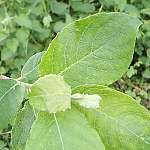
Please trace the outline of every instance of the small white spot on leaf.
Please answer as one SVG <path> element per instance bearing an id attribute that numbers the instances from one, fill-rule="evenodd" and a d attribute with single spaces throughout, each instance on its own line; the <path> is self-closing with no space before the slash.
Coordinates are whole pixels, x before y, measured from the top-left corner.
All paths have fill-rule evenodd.
<path id="1" fill-rule="evenodd" d="M 72 95 L 72 99 L 74 102 L 78 102 L 80 106 L 82 106 L 86 108 L 94 108 L 92 109 L 96 108 L 99 108 L 101 97 L 100 96 L 95 94 L 91 95 L 87 94 L 84 95 L 84 94 L 77 93 Z"/>

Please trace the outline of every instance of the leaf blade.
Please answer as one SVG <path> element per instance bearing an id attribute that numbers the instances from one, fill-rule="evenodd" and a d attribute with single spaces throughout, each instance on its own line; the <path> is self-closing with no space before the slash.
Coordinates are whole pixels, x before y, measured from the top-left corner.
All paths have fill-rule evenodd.
<path id="1" fill-rule="evenodd" d="M 148 111 L 134 100 L 130 97 L 122 93 L 103 86 L 94 85 L 92 86 L 88 85 L 86 86 L 82 86 L 76 89 L 74 92 L 79 92 L 89 94 L 97 94 L 101 96 L 102 98 L 100 105 L 100 108 L 96 110 L 87 111 L 86 109 L 82 109 L 81 107 L 77 106 L 80 110 L 82 112 L 85 114 L 91 124 L 97 131 L 102 139 L 105 146 L 107 150 L 126 149 L 135 149 L 140 150 L 149 149 L 150 147 L 150 135 L 149 137 L 150 129 L 150 125 L 149 127 L 150 120 L 150 116 Z"/>
<path id="2" fill-rule="evenodd" d="M 79 112 L 74 109 L 73 110 L 69 110 L 65 112 L 58 113 L 56 114 L 63 142 L 63 145 L 62 145 L 59 133 L 57 127 L 56 122 L 53 116 L 55 114 L 49 114 L 45 112 L 40 112 L 36 120 L 33 125 L 30 133 L 30 137 L 28 139 L 25 150 L 30 150 L 34 148 L 38 149 L 36 150 L 41 150 L 45 149 L 50 150 L 61 150 L 59 149 L 66 150 L 79 150 L 81 149 L 86 150 L 88 146 L 88 150 L 103 150 L 105 149 L 103 144 L 102 144 L 101 140 L 95 130 L 91 129 L 83 115 Z M 41 140 L 40 136 L 44 137 Z M 79 120 L 80 124 L 78 122 Z"/>
<path id="3" fill-rule="evenodd" d="M 62 32 L 59 33 L 49 46 L 48 50 L 43 57 L 40 66 L 40 71 L 41 75 L 52 73 L 59 74 L 63 75 L 66 82 L 73 87 L 84 84 L 98 84 L 107 85 L 112 83 L 121 77 L 127 70 L 132 58 L 135 40 L 138 28 L 141 23 L 136 18 L 120 13 L 99 13 L 91 16 L 80 20 L 73 23 L 64 28 Z"/>
<path id="4" fill-rule="evenodd" d="M 13 149 L 15 149 L 24 150 L 28 136 L 29 136 L 30 130 L 35 119 L 35 113 L 32 107 L 27 103 L 26 103 L 23 109 L 18 112 L 17 115 L 14 126 L 13 125 L 12 134 L 12 138 L 11 142 Z"/>
<path id="5" fill-rule="evenodd" d="M 12 79 L 4 79 L 0 80 L 0 86 L 1 84 L 0 93 L 0 121 L 0 129 L 2 129 L 8 127 L 8 124 L 12 124 L 12 123 L 17 112 L 22 102 L 24 97 L 25 89 L 24 85 L 22 85 L 18 82 Z"/>
<path id="6" fill-rule="evenodd" d="M 31 83 L 37 80 L 39 75 L 38 74 L 38 69 L 39 63 L 43 54 L 44 54 L 44 52 L 40 52 L 38 53 L 37 53 L 29 58 L 28 60 L 23 67 L 21 73 L 21 80 L 27 82 Z"/>
<path id="7" fill-rule="evenodd" d="M 35 82 L 31 88 L 31 92 L 29 94 L 29 103 L 34 107 L 42 111 L 47 111 L 51 113 L 54 113 L 58 111 L 63 111 L 67 109 L 71 108 L 71 89 L 69 85 L 64 82 L 63 77 L 58 75 L 51 74 L 40 78 Z"/>

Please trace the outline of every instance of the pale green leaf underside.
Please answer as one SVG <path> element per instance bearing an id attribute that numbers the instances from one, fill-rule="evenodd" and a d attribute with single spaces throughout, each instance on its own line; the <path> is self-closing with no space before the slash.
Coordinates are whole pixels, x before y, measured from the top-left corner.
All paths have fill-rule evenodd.
<path id="1" fill-rule="evenodd" d="M 102 86 L 90 86 L 86 85 L 88 86 L 82 86 L 75 90 L 74 89 L 74 93 L 81 92 L 79 93 L 90 94 L 97 94 L 101 96 L 102 98 L 99 109 L 95 111 L 86 111 L 85 108 L 83 109 L 80 108 L 83 113 L 83 110 L 85 114 L 91 124 L 97 131 L 102 139 L 103 142 L 107 150 L 149 150 L 150 148 L 150 115 L 148 111 L 142 106 L 135 101 L 135 100 L 128 96 L 124 94 L 106 87 Z"/>
<path id="2" fill-rule="evenodd" d="M 20 83 L 12 79 L 2 79 L 4 80 L 0 80 L 0 129 L 4 129 L 4 128 L 8 127 L 8 124 L 11 124 L 13 121 L 17 111 L 18 111 L 19 107 L 23 100 L 25 91 L 25 87 L 24 86 L 19 84 Z"/>
<path id="3" fill-rule="evenodd" d="M 79 85 L 88 84 L 98 84 L 107 85 L 112 83 L 120 78 L 124 74 L 128 67 L 131 61 L 134 49 L 135 40 L 139 25 L 141 24 L 138 19 L 127 15 L 122 13 L 100 13 L 91 16 L 84 19 L 78 20 L 64 28 L 56 37 L 51 43 L 47 51 L 42 58 L 41 63 L 39 68 L 41 75 L 50 74 L 50 73 L 63 75 L 65 80 L 70 86 L 74 87 Z"/>
<path id="4" fill-rule="evenodd" d="M 21 80 L 25 82 L 32 83 L 38 79 L 38 69 L 39 63 L 43 54 L 44 54 L 44 52 L 40 52 L 30 57 L 23 67 L 21 73 Z"/>
<path id="5" fill-rule="evenodd" d="M 88 123 L 83 114 L 82 114 L 75 109 L 73 107 L 72 109 L 68 111 L 55 114 L 50 114 L 46 112 L 39 112 L 38 116 L 31 129 L 29 138 L 28 138 L 25 150 L 34 150 L 32 149 L 41 150 L 92 150 L 103 150 L 105 149 L 98 134 L 97 134 L 95 130 L 90 127 Z"/>
<path id="6" fill-rule="evenodd" d="M 35 82 L 31 88 L 31 92 L 29 94 L 29 101 L 32 106 L 40 110 L 50 112 L 50 113 L 59 111 L 63 111 L 68 108 L 71 108 L 71 90 L 70 86 L 65 83 L 62 76 L 58 75 L 51 74 L 40 78 Z"/>

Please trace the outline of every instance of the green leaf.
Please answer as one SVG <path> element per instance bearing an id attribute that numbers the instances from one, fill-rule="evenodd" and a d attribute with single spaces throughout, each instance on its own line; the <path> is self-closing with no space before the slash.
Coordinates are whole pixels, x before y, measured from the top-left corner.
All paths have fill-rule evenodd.
<path id="1" fill-rule="evenodd" d="M 129 4 L 128 3 L 125 7 L 124 12 L 125 10 L 125 14 L 126 13 L 133 16 L 139 16 L 140 13 L 139 12 L 138 8 L 133 5 Z"/>
<path id="2" fill-rule="evenodd" d="M 19 14 L 19 16 L 17 16 L 15 20 L 18 25 L 31 29 L 32 29 L 32 24 L 30 18 L 25 14 Z"/>
<path id="3" fill-rule="evenodd" d="M 68 5 L 62 2 L 58 2 L 55 0 L 51 0 L 51 4 L 50 2 L 51 6 L 51 9 L 53 13 L 60 15 L 64 15 L 67 11 Z"/>
<path id="4" fill-rule="evenodd" d="M 94 5 L 87 2 L 82 2 L 82 0 L 69 0 L 69 3 L 71 7 L 72 7 L 74 11 L 77 11 L 85 13 L 91 13 L 95 11 L 95 9 Z"/>
<path id="5" fill-rule="evenodd" d="M 133 99 L 130 97 L 120 92 L 114 90 L 107 87 L 95 85 L 89 85 L 85 86 L 82 86 L 75 89 L 73 93 L 95 94 L 99 95 L 102 99 L 100 102 L 100 108 L 95 110 L 87 111 L 87 109 L 77 106 L 86 116 L 90 123 L 97 131 L 102 139 L 103 142 L 107 150 L 146 150 L 150 149 L 150 115 L 148 111 L 142 106 Z"/>
<path id="6" fill-rule="evenodd" d="M 115 9 L 119 9 L 121 11 L 125 8 L 127 1 L 128 0 L 108 0 L 110 1 L 106 0 L 99 0 L 102 5 L 104 5 L 109 8 L 109 7 L 114 6 Z"/>
<path id="7" fill-rule="evenodd" d="M 147 40 L 147 38 L 149 38 L 150 37 L 150 20 L 144 20 L 143 22 L 145 23 L 142 25 L 143 30 L 148 31 L 147 33 L 145 33 L 145 37 L 143 37 L 144 40 Z M 145 44 L 150 44 L 146 41 Z M 148 39 L 148 40 L 150 40 Z M 146 39 L 145 38 L 146 38 Z"/>
<path id="8" fill-rule="evenodd" d="M 17 111 L 18 111 L 19 107 L 23 100 L 25 91 L 25 87 L 18 82 L 12 79 L 1 79 L 0 82 L 0 129 L 2 129 L 8 127 L 8 124 L 12 124 L 13 121 Z"/>
<path id="9" fill-rule="evenodd" d="M 63 29 L 56 37 L 51 43 L 47 51 L 44 55 L 41 61 L 40 68 L 40 72 L 42 76 L 46 74 L 58 74 L 63 75 L 66 82 L 73 87 L 84 84 L 97 84 L 108 85 L 119 79 L 126 71 L 132 59 L 134 48 L 135 40 L 139 25 L 141 24 L 138 19 L 121 13 L 99 13 L 83 19 L 74 22 Z"/>
<path id="10" fill-rule="evenodd" d="M 35 19 L 33 19 L 32 22 L 32 30 L 33 30 L 40 33 L 43 32 L 43 29 L 41 24 L 39 20 Z"/>
<path id="11" fill-rule="evenodd" d="M 40 2 L 37 6 L 36 4 L 36 8 L 35 5 L 31 8 L 31 13 L 36 16 L 40 16 L 45 15 L 43 8 L 43 4 L 42 6 Z M 39 1 L 41 2 L 43 1 Z"/>
<path id="12" fill-rule="evenodd" d="M 21 80 L 25 82 L 32 83 L 38 79 L 39 75 L 38 76 L 38 71 L 39 63 L 44 52 L 40 52 L 36 54 L 32 56 L 31 56 L 25 64 L 23 68 L 22 67 L 21 76 Z"/>
<path id="13" fill-rule="evenodd" d="M 131 78 L 133 75 L 137 74 L 137 70 L 133 67 L 135 66 L 130 66 L 130 67 L 127 73 L 127 77 Z"/>
<path id="14" fill-rule="evenodd" d="M 0 32 L 0 42 L 1 42 L 7 38 L 8 36 L 6 33 Z"/>
<path id="15" fill-rule="evenodd" d="M 3 67 L 0 67 L 0 72 L 1 76 L 2 74 L 6 74 L 7 70 Z"/>
<path id="16" fill-rule="evenodd" d="M 145 63 L 146 67 L 150 67 L 150 57 L 147 57 L 146 60 L 146 65 Z"/>
<path id="17" fill-rule="evenodd" d="M 6 145 L 7 144 L 3 142 L 5 141 L 0 140 L 0 149 L 2 149 L 3 150 L 3 149 Z"/>
<path id="18" fill-rule="evenodd" d="M 100 138 L 94 129 L 91 128 L 84 116 L 84 115 L 77 111 L 76 109 L 72 108 L 72 109 L 68 111 L 55 114 L 50 114 L 46 112 L 40 112 L 37 117 L 35 122 L 33 124 L 31 129 L 29 138 L 28 138 L 25 150 L 34 150 L 32 149 L 41 150 L 88 150 L 105 150 L 104 146 Z"/>
<path id="19" fill-rule="evenodd" d="M 7 60 L 11 59 L 12 58 L 16 55 L 16 53 L 19 43 L 17 39 L 15 38 L 11 38 L 13 39 L 8 39 L 6 42 L 6 44 L 1 53 L 1 59 L 6 61 Z"/>
<path id="20" fill-rule="evenodd" d="M 9 150 L 9 149 L 5 147 L 1 150 Z"/>
<path id="21" fill-rule="evenodd" d="M 48 42 L 51 40 L 52 34 L 50 30 L 48 29 L 42 29 L 42 31 L 35 34 L 34 33 L 35 38 L 36 36 L 38 40 L 43 42 L 47 44 L 44 45 L 48 45 Z M 46 47 L 45 47 L 41 50 L 46 50 Z M 46 40 L 49 39 L 50 39 L 50 40 Z M 42 44 L 41 46 L 43 46 Z"/>
<path id="22" fill-rule="evenodd" d="M 16 69 L 21 70 L 23 66 L 24 63 L 25 65 L 25 59 L 21 58 L 15 58 L 13 62 L 10 64 L 9 65 L 11 69 L 15 69 L 18 68 Z M 20 73 L 19 72 L 19 74 L 20 74 Z"/>
<path id="23" fill-rule="evenodd" d="M 150 67 L 150 57 L 143 56 L 139 58 L 139 61 L 142 61 L 140 62 L 146 66 L 146 67 Z"/>
<path id="24" fill-rule="evenodd" d="M 24 150 L 26 143 L 28 136 L 29 138 L 30 130 L 35 119 L 35 113 L 32 107 L 27 103 L 26 103 L 23 109 L 21 109 L 18 113 L 16 118 L 15 123 L 12 130 L 12 139 L 11 143 L 14 150 Z"/>
<path id="25" fill-rule="evenodd" d="M 54 25 L 53 29 L 55 33 L 57 33 L 61 31 L 67 24 L 65 22 L 61 21 L 57 21 Z"/>
<path id="26" fill-rule="evenodd" d="M 64 81 L 62 76 L 58 75 L 51 74 L 40 78 L 35 82 L 31 88 L 31 92 L 29 94 L 29 101 L 32 106 L 38 109 L 43 111 L 47 111 L 51 113 L 53 112 L 62 111 L 71 107 L 71 89 Z"/>
<path id="27" fill-rule="evenodd" d="M 16 36 L 17 40 L 21 43 L 24 49 L 27 47 L 28 39 L 29 35 L 29 31 L 25 29 L 21 28 L 23 29 L 18 29 L 16 32 Z M 27 53 L 27 52 L 26 51 L 26 53 Z"/>
<path id="28" fill-rule="evenodd" d="M 140 1 L 142 2 L 145 8 L 150 8 L 150 1 L 148 0 L 144 0 Z"/>
<path id="29" fill-rule="evenodd" d="M 150 59 L 150 48 L 148 48 L 147 51 L 147 55 Z"/>
<path id="30" fill-rule="evenodd" d="M 143 77 L 149 79 L 150 79 L 150 67 L 149 67 L 147 68 L 146 68 L 143 74 Z"/>
<path id="31" fill-rule="evenodd" d="M 58 32 L 62 30 L 62 28 L 63 28 L 74 20 L 72 18 L 69 14 L 66 14 L 65 17 L 66 17 L 66 21 L 64 22 L 62 21 L 58 21 L 55 23 L 53 28 L 54 32 L 58 33 Z"/>

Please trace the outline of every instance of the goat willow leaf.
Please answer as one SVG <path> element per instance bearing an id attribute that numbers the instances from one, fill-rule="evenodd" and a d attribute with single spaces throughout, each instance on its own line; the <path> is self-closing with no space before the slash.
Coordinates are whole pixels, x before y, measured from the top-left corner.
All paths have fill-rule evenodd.
<path id="1" fill-rule="evenodd" d="M 74 91 L 75 93 L 78 92 L 86 94 L 95 94 L 100 95 L 102 99 L 100 103 L 100 108 L 95 110 L 88 111 L 87 109 L 77 106 L 86 116 L 89 121 L 89 122 L 97 131 L 102 139 L 103 142 L 107 150 L 149 150 L 150 148 L 150 115 L 148 111 L 142 106 L 135 101 L 135 100 L 128 96 L 122 93 L 103 86 L 90 86 L 86 85 L 88 86 L 82 86 L 75 90 Z"/>
<path id="2" fill-rule="evenodd" d="M 32 106 L 40 110 L 45 111 L 52 112 L 63 111 L 66 109 L 71 107 L 71 90 L 70 86 L 65 83 L 62 76 L 58 75 L 51 74 L 40 78 L 35 82 L 31 88 L 31 92 L 29 94 L 29 101 Z"/>
<path id="3" fill-rule="evenodd" d="M 46 112 L 41 112 L 39 113 L 37 118 L 33 124 L 31 129 L 29 138 L 28 138 L 25 150 L 34 150 L 32 149 L 41 150 L 92 150 L 105 150 L 105 148 L 99 136 L 94 129 L 92 129 L 85 118 L 86 117 L 74 108 L 70 109 L 72 110 L 68 110 L 65 112 L 61 112 L 54 114 L 50 114 Z"/>
<path id="4" fill-rule="evenodd" d="M 30 57 L 23 67 L 21 73 L 21 80 L 25 82 L 32 83 L 38 79 L 38 71 L 39 63 L 43 54 L 43 52 L 40 52 Z"/>
<path id="5" fill-rule="evenodd" d="M 23 109 L 19 111 L 16 118 L 15 123 L 13 127 L 12 134 L 12 141 L 11 141 L 13 149 L 16 150 L 24 150 L 28 136 L 29 136 L 30 130 L 35 119 L 35 113 L 32 107 L 27 103 L 26 103 Z"/>
<path id="6" fill-rule="evenodd" d="M 137 34 L 138 28 L 141 23 L 138 19 L 122 13 L 99 13 L 83 19 L 74 22 L 69 25 L 62 30 L 51 43 L 47 51 L 42 58 L 40 66 L 40 75 L 51 74 L 58 74 L 63 75 L 66 82 L 73 87 L 80 85 L 87 84 L 95 84 L 108 85 L 112 83 L 118 79 L 126 72 L 129 65 L 131 61 L 134 50 L 135 40 Z"/>
<path id="7" fill-rule="evenodd" d="M 4 128 L 8 127 L 8 124 L 12 124 L 13 121 L 17 111 L 18 111 L 19 108 L 21 103 L 22 103 L 24 97 L 25 89 L 24 85 L 22 85 L 18 82 L 12 79 L 4 79 L 0 80 L 0 129 L 4 129 Z"/>

